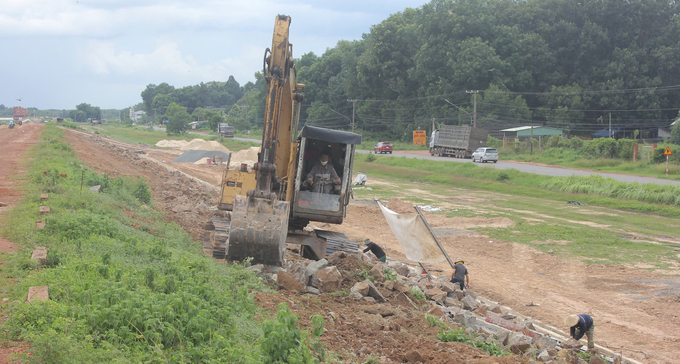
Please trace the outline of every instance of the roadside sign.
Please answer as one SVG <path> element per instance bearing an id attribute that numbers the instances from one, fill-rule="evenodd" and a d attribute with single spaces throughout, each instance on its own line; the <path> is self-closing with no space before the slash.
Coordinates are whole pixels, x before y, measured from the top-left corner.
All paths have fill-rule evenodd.
<path id="1" fill-rule="evenodd" d="M 667 156 L 671 155 L 673 154 L 669 146 L 667 146 L 663 154 Z"/>
<path id="2" fill-rule="evenodd" d="M 426 145 L 426 131 L 424 130 L 417 130 L 413 131 L 413 145 Z"/>

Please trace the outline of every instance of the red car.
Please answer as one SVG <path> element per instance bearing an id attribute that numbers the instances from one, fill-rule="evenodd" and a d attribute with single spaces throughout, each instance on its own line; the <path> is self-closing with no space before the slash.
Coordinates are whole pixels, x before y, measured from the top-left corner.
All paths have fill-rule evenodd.
<path id="1" fill-rule="evenodd" d="M 378 142 L 374 148 L 375 153 L 382 153 L 380 154 L 387 153 L 392 154 L 392 146 L 390 142 Z"/>

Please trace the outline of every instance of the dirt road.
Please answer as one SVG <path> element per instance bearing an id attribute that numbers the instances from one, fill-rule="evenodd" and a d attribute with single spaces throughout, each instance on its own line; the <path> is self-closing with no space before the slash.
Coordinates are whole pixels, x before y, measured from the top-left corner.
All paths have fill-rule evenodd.
<path id="1" fill-rule="evenodd" d="M 450 232 L 441 238 L 449 254 L 464 258 L 471 275 L 471 286 L 483 296 L 564 331 L 563 318 L 571 313 L 589 313 L 595 318 L 595 342 L 645 363 L 659 364 L 680 363 L 677 355 L 680 351 L 680 279 L 675 276 L 664 276 L 633 267 L 585 264 L 577 260 L 559 258 L 524 245 L 490 238 L 467 229 L 478 227 L 505 227 L 512 223 L 511 219 L 478 217 L 447 217 L 443 214 L 425 213 L 432 227 Z M 340 226 L 321 224 L 319 228 L 344 232 L 351 238 L 359 241 L 368 238 L 384 246 L 389 257 L 404 260 L 405 256 L 381 215 L 377 206 L 370 201 L 359 201 L 352 204 L 344 224 Z M 160 194 L 160 187 L 166 186 L 162 176 L 142 166 L 132 165 L 128 159 L 112 155 L 91 138 L 69 132 L 68 139 L 84 159 L 99 171 L 114 174 L 142 175 L 154 186 L 155 198 L 162 201 L 168 197 Z M 493 205 L 494 199 L 503 198 L 502 195 L 485 192 L 482 197 L 474 191 L 457 189 L 456 204 L 473 209 L 481 203 Z M 389 206 L 398 212 L 412 212 L 411 204 L 395 199 Z M 395 185 L 393 190 L 405 200 L 414 195 L 413 191 Z M 353 340 L 371 342 L 370 332 L 356 332 Z M 199 223 L 200 219 L 179 221 L 183 226 L 200 230 L 191 224 Z M 431 195 L 428 199 L 445 201 L 451 197 Z M 367 186 L 389 183 L 371 178 Z M 437 267 L 450 276 L 450 268 L 444 263 Z M 215 169 L 206 169 L 200 173 L 221 173 Z M 216 176 L 202 177 L 213 182 L 220 179 Z M 303 310 L 296 313 L 302 317 L 311 315 Z M 170 215 L 174 217 L 196 215 L 190 213 Z M 324 299 L 324 304 L 333 305 L 332 299 Z M 174 202 L 170 199 L 165 209 L 170 209 Z M 541 306 L 526 306 L 531 301 Z M 315 307 L 322 311 L 330 308 Z M 190 167 L 185 172 L 192 174 Z"/>
<path id="2" fill-rule="evenodd" d="M 25 180 L 17 177 L 22 173 L 26 171 L 31 162 L 26 156 L 28 149 L 38 142 L 40 133 L 44 125 L 28 123 L 10 130 L 5 126 L 0 126 L 0 212 L 8 211 L 18 203 L 22 195 L 21 188 Z M 10 363 L 8 356 L 15 353 L 27 353 L 27 344 L 16 342 L 8 342 L 0 348 L 0 364 Z M 15 243 L 0 237 L 0 252 L 7 253 L 16 251 L 17 247 Z M 0 230 L 4 229 L 3 220 L 5 214 L 0 214 Z M 5 284 L 13 285 L 12 281 Z M 5 263 L 0 260 L 0 264 Z"/>

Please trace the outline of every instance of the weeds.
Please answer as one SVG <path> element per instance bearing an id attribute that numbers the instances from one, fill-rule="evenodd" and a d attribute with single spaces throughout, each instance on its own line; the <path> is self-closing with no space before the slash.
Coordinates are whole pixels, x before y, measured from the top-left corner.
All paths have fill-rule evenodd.
<path id="1" fill-rule="evenodd" d="M 398 282 L 397 275 L 393 270 L 389 268 L 385 268 L 383 271 L 385 279 L 387 280 L 391 280 L 397 282 Z"/>
<path id="2" fill-rule="evenodd" d="M 424 301 L 426 298 L 425 294 L 421 291 L 419 289 L 413 288 L 408 292 L 417 300 L 420 301 Z"/>
<path id="3" fill-rule="evenodd" d="M 371 281 L 374 281 L 374 277 L 371 275 L 367 269 L 363 268 L 363 269 L 356 270 L 351 272 L 351 275 L 358 279 L 362 280 L 366 280 L 367 279 Z"/>
<path id="4" fill-rule="evenodd" d="M 297 317 L 291 314 L 289 309 L 285 303 L 280 303 L 278 307 L 278 311 L 276 320 L 268 320 L 263 323 L 264 338 L 260 346 L 264 355 L 264 363 L 319 363 L 325 359 L 324 345 L 319 342 L 319 338 L 323 332 L 323 320 L 321 316 L 317 315 L 312 317 L 313 330 L 311 335 L 306 331 L 301 330 L 296 323 Z"/>
<path id="5" fill-rule="evenodd" d="M 493 356 L 504 356 L 511 355 L 511 353 L 504 350 L 502 346 L 494 342 L 486 342 L 478 339 L 472 334 L 468 334 L 463 328 L 456 330 L 448 328 L 441 328 L 440 332 L 437 336 L 438 339 L 444 342 L 458 342 L 470 344 L 472 346 L 480 349 L 488 353 Z"/>

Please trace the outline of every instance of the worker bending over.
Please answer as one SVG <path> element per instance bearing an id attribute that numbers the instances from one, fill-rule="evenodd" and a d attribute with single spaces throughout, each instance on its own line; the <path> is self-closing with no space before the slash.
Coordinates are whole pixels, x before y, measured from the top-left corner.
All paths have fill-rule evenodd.
<path id="1" fill-rule="evenodd" d="M 593 337 L 594 329 L 594 322 L 591 316 L 584 314 L 573 314 L 568 316 L 565 320 L 565 325 L 570 327 L 570 336 L 578 341 L 582 338 L 584 334 L 587 336 L 588 342 L 588 349 L 594 349 L 594 341 Z"/>
<path id="2" fill-rule="evenodd" d="M 372 242 L 368 239 L 365 239 L 364 243 L 367 247 L 362 251 L 365 253 L 370 250 L 381 262 L 386 262 L 386 255 L 383 249 L 378 245 Z"/>

